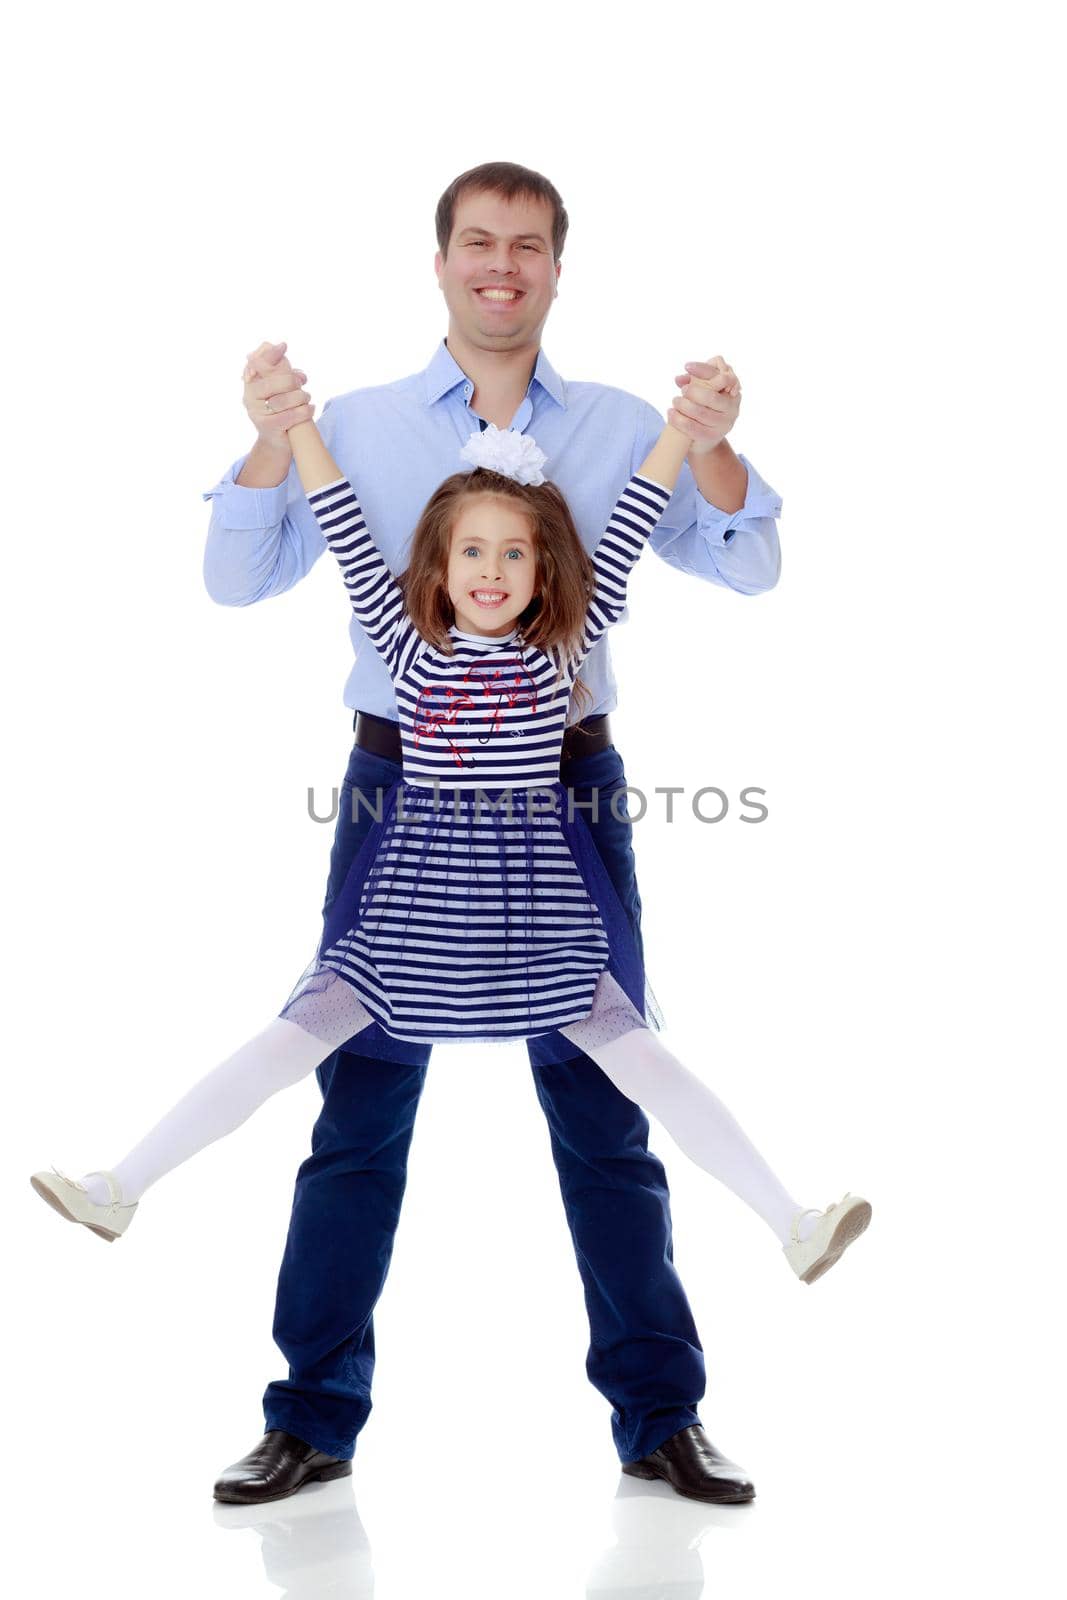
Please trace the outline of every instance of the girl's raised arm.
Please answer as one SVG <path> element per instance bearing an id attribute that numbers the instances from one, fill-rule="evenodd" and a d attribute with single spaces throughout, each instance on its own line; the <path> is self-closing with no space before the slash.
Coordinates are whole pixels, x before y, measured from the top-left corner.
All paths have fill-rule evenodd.
<path id="1" fill-rule="evenodd" d="M 402 591 L 370 536 L 354 488 L 337 465 L 321 437 L 314 420 L 298 423 L 287 430 L 294 461 L 310 506 L 339 565 L 354 613 L 377 651 L 392 666 L 405 617 Z"/>
<path id="2" fill-rule="evenodd" d="M 638 471 L 631 477 L 615 505 L 605 532 L 593 553 L 594 591 L 589 603 L 579 656 L 584 657 L 607 628 L 616 623 L 626 604 L 626 591 L 629 575 L 668 504 L 691 441 L 668 423 Z"/>
<path id="3" fill-rule="evenodd" d="M 637 475 L 651 479 L 673 491 L 692 440 L 668 423 L 664 428 L 645 460 L 637 470 Z"/>
<path id="4" fill-rule="evenodd" d="M 314 419 L 296 424 L 287 431 L 287 435 L 299 476 L 305 492 L 309 497 L 313 491 L 339 480 L 343 475 L 322 438 Z"/>

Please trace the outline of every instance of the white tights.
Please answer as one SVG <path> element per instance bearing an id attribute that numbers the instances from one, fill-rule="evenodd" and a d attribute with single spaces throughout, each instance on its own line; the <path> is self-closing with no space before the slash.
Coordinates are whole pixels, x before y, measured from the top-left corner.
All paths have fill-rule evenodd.
<path id="1" fill-rule="evenodd" d="M 783 1244 L 789 1239 L 792 1221 L 800 1209 L 718 1097 L 658 1041 L 608 974 L 602 974 L 590 1017 L 560 1030 L 590 1056 L 617 1088 L 658 1120 L 680 1148 L 695 1163 L 723 1183 L 765 1221 Z M 137 1200 L 157 1180 L 208 1145 L 232 1132 L 270 1097 L 304 1077 L 372 1020 L 349 984 L 340 978 L 302 1010 L 299 1000 L 193 1086 L 113 1169 L 126 1204 Z M 82 1179 L 94 1200 L 105 1201 L 108 1193 L 102 1178 L 88 1175 Z M 803 1238 L 814 1223 L 811 1217 L 802 1220 L 799 1235 Z"/>

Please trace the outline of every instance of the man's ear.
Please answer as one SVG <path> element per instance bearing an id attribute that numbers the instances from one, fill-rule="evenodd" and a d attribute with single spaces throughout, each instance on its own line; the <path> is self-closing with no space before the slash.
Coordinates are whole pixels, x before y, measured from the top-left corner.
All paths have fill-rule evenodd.
<path id="1" fill-rule="evenodd" d="M 561 261 L 556 261 L 556 285 L 554 289 L 554 297 L 558 295 L 558 281 L 562 265 Z"/>
<path id="2" fill-rule="evenodd" d="M 434 268 L 438 281 L 438 286 L 441 287 L 440 280 L 443 263 L 443 258 L 439 248 L 434 257 Z"/>

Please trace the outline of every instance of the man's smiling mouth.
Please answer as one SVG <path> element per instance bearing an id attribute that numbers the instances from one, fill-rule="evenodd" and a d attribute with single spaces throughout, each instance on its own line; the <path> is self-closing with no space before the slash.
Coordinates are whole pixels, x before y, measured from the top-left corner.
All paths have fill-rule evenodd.
<path id="1" fill-rule="evenodd" d="M 502 304 L 512 303 L 522 296 L 525 292 L 512 289 L 479 288 L 474 291 L 479 297 L 491 303 Z"/>

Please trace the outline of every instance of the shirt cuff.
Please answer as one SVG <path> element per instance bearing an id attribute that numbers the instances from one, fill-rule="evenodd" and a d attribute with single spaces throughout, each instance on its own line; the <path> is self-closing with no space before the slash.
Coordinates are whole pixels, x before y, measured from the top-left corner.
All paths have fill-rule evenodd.
<path id="1" fill-rule="evenodd" d="M 729 543 L 738 530 L 754 522 L 779 517 L 782 507 L 781 498 L 759 473 L 744 454 L 739 453 L 738 459 L 746 466 L 748 477 L 746 498 L 743 506 L 730 514 L 709 503 L 696 487 L 697 519 L 698 529 L 709 545 L 722 547 Z"/>
<path id="2" fill-rule="evenodd" d="M 218 518 L 222 528 L 238 531 L 277 526 L 285 518 L 288 501 L 288 477 L 275 487 L 259 488 L 238 485 L 235 481 L 247 459 L 247 454 L 237 460 L 213 488 L 203 493 L 202 498 L 206 501 L 219 497 Z"/>

